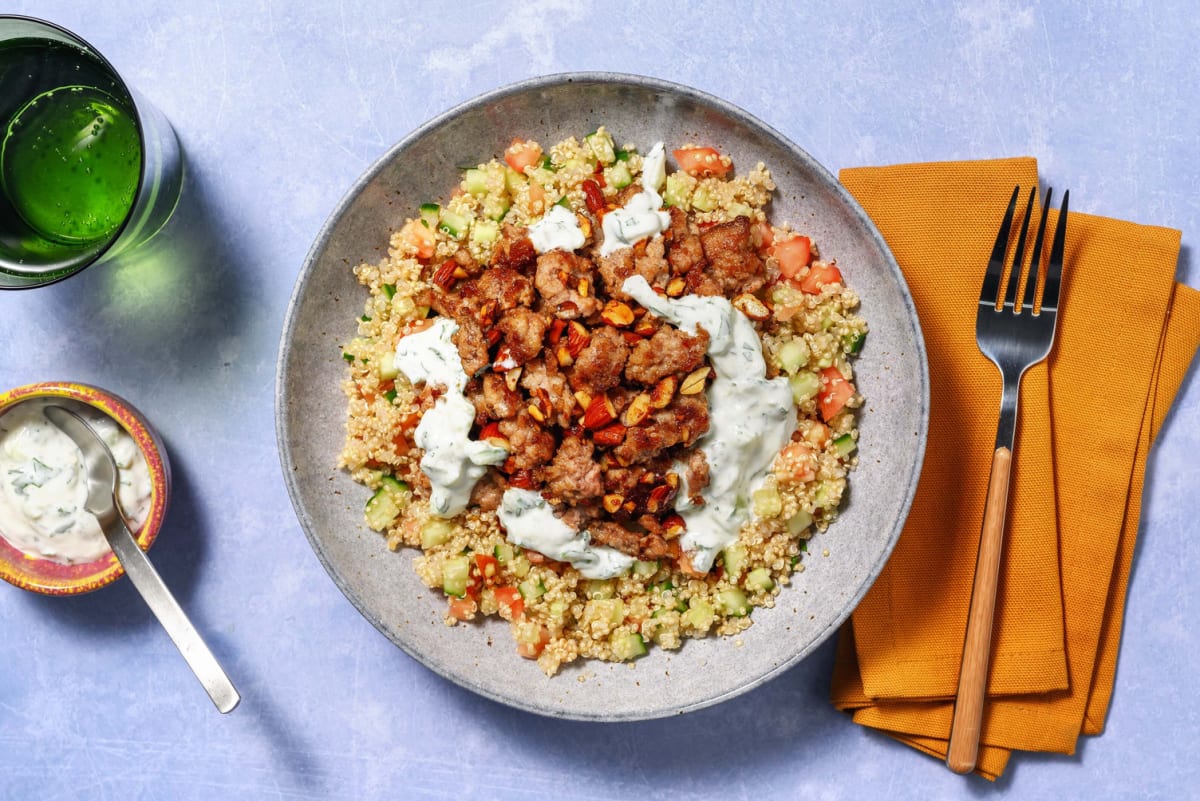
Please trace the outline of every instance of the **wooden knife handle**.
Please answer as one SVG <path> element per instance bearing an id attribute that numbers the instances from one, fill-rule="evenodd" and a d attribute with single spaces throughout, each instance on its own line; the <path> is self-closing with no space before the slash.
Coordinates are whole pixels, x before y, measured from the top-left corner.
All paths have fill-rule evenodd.
<path id="1" fill-rule="evenodd" d="M 956 773 L 964 774 L 974 770 L 977 760 L 987 682 L 992 631 L 1011 470 L 1011 450 L 1002 446 L 994 452 L 986 499 L 976 570 L 970 605 L 961 667 L 946 760 L 947 766 Z"/>

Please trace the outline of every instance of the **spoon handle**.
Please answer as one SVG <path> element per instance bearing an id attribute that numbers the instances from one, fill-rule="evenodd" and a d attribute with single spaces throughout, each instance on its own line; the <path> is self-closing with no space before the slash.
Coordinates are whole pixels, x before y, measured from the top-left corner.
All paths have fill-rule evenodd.
<path id="1" fill-rule="evenodd" d="M 240 701 L 240 696 L 220 665 L 139 546 L 121 516 L 117 515 L 115 520 L 104 528 L 109 543 L 129 578 L 166 631 L 219 711 L 224 714 L 232 711 Z"/>

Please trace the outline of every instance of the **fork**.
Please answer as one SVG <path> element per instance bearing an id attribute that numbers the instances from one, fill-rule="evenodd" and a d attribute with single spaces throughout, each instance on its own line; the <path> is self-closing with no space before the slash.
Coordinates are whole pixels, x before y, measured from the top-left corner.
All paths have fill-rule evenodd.
<path id="1" fill-rule="evenodd" d="M 998 306 L 1008 242 L 1020 189 L 1017 185 L 1011 197 L 986 270 L 977 311 L 976 333 L 978 347 L 1000 370 L 1003 388 L 997 433 L 986 497 L 980 542 L 946 762 L 955 773 L 969 773 L 976 766 L 987 681 L 994 610 L 1007 507 L 1020 384 L 1026 369 L 1046 359 L 1054 343 L 1070 191 L 1064 194 L 1042 287 L 1040 306 L 1035 303 L 1041 270 L 1043 241 L 1052 190 L 1047 188 L 1021 303 L 1016 302 L 1021 277 L 1025 272 L 1023 254 L 1037 188 L 1031 189 L 1013 257 L 1013 263 L 1003 303 Z"/>

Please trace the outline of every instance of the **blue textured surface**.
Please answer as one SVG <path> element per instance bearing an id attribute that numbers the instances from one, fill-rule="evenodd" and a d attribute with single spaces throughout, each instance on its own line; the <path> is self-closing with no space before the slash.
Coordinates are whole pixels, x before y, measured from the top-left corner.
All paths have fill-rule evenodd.
<path id="1" fill-rule="evenodd" d="M 1072 188 L 1072 209 L 1183 229 L 1180 280 L 1200 286 L 1194 257 L 1200 220 L 1200 108 L 1194 47 L 1200 27 L 1191 4 L 1126 2 L 1036 6 L 1006 2 L 826 3 L 805 12 L 779 1 L 736 13 L 731 3 L 643 4 L 628 14 L 607 3 L 526 1 L 518 11 L 480 3 L 444 12 L 427 4 L 280 2 L 182 4 L 141 0 L 106 5 L 41 0 L 10 9 L 55 20 L 93 42 L 173 121 L 188 154 L 189 184 L 176 217 L 156 246 L 170 265 L 123 263 L 34 292 L 0 294 L 0 387 L 60 377 L 94 383 L 128 397 L 159 426 L 175 468 L 175 501 L 152 557 L 243 692 L 243 705 L 228 718 L 218 715 L 127 581 L 80 599 L 49 599 L 0 585 L 0 796 L 6 799 L 543 798 L 645 798 L 1187 798 L 1196 792 L 1200 721 L 1194 702 L 1200 636 L 1196 634 L 1200 441 L 1200 381 L 1192 371 L 1151 458 L 1115 696 L 1106 733 L 1083 741 L 1076 756 L 1019 755 L 998 784 L 952 775 L 938 762 L 852 724 L 827 704 L 832 642 L 793 671 L 741 699 L 684 717 L 638 724 L 594 725 L 540 719 L 472 696 L 418 666 L 364 621 L 325 575 L 296 523 L 280 477 L 273 427 L 274 363 L 284 308 L 308 245 L 347 186 L 386 148 L 429 117 L 490 88 L 529 76 L 571 70 L 620 70 L 686 83 L 731 101 L 785 133 L 832 170 L 859 164 L 1031 155 L 1040 159 L 1043 183 Z"/>

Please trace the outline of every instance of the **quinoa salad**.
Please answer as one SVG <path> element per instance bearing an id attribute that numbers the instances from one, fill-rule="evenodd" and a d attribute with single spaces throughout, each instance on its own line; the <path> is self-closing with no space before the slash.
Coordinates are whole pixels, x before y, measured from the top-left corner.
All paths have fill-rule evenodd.
<path id="1" fill-rule="evenodd" d="M 510 624 L 517 651 L 550 675 L 577 659 L 633 661 L 653 647 L 676 649 L 689 637 L 730 636 L 750 627 L 752 607 L 773 606 L 776 594 L 805 569 L 809 540 L 835 519 L 857 456 L 856 410 L 862 406 L 851 367 L 868 330 L 840 267 L 803 232 L 768 217 L 774 182 L 763 163 L 742 172 L 711 143 L 618 143 L 604 127 L 547 147 L 517 138 L 501 157 L 465 170 L 451 197 L 423 205 L 392 234 L 387 259 L 353 270 L 369 292 L 356 337 L 344 345 L 347 434 L 339 465 L 372 491 L 364 517 L 393 550 L 411 546 L 419 579 L 444 598 L 447 626 L 498 616 Z"/>

